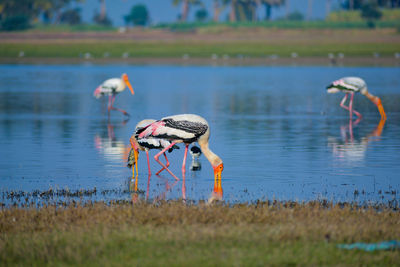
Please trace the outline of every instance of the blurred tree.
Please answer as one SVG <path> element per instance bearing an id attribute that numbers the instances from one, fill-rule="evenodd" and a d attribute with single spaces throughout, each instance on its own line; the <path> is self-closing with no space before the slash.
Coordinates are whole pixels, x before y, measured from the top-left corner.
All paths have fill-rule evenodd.
<path id="1" fill-rule="evenodd" d="M 73 8 L 75 9 L 70 9 L 65 11 L 61 13 L 60 18 L 60 22 L 72 25 L 76 25 L 81 23 L 81 14 L 80 16 L 81 9 L 79 8 Z"/>
<path id="2" fill-rule="evenodd" d="M 276 7 L 281 6 L 285 4 L 285 2 L 288 2 L 288 0 L 260 0 L 261 4 L 263 4 L 265 8 L 265 20 L 270 20 L 271 16 L 271 12 L 273 7 Z"/>
<path id="3" fill-rule="evenodd" d="M 206 9 L 204 8 L 197 10 L 195 14 L 195 16 L 196 20 L 202 22 L 206 20 L 208 16 L 208 13 Z"/>
<path id="4" fill-rule="evenodd" d="M 0 0 L 0 11 L 1 9 L 0 21 L 13 17 L 17 17 L 16 22 L 19 26 L 23 23 L 30 24 L 32 20 L 39 20 L 39 17 L 43 17 L 44 23 L 58 23 L 60 20 L 61 12 L 67 8 L 71 3 L 76 2 L 82 2 L 85 0 Z M 22 19 L 22 17 L 26 17 L 28 19 Z M 12 19 L 7 22 L 8 23 L 14 19 Z"/>
<path id="5" fill-rule="evenodd" d="M 367 20 L 368 26 L 372 28 L 376 27 L 375 26 L 375 21 L 380 19 L 382 17 L 382 13 L 379 9 L 378 3 L 374 1 L 370 1 L 366 3 L 361 7 L 361 17 Z"/>
<path id="6" fill-rule="evenodd" d="M 9 31 L 24 30 L 30 28 L 30 26 L 29 17 L 25 15 L 12 15 L 14 16 L 9 16 L 2 20 L 1 22 L 0 29 L 5 31 Z"/>
<path id="7" fill-rule="evenodd" d="M 146 6 L 142 4 L 138 4 L 134 6 L 131 9 L 130 13 L 124 17 L 125 22 L 126 24 L 133 23 L 133 25 L 141 26 L 145 26 L 148 23 L 149 19 L 149 13 Z"/>
<path id="8" fill-rule="evenodd" d="M 326 0 L 326 16 L 328 16 L 328 15 L 331 11 L 331 0 Z"/>
<path id="9" fill-rule="evenodd" d="M 302 13 L 298 11 L 297 11 L 290 13 L 287 17 L 286 19 L 292 21 L 303 21 L 304 19 L 304 17 Z"/>
<path id="10" fill-rule="evenodd" d="M 204 4 L 200 1 L 202 0 L 173 0 L 173 2 L 172 2 L 174 6 L 178 6 L 178 5 L 182 4 L 182 11 L 180 15 L 180 19 L 182 22 L 186 22 L 187 20 L 190 9 L 190 6 L 195 5 L 199 5 L 203 7 L 204 7 Z"/>
<path id="11" fill-rule="evenodd" d="M 214 0 L 213 9 L 214 11 L 213 16 L 213 20 L 214 22 L 218 22 L 219 20 L 220 13 L 225 9 L 228 4 L 229 4 L 230 0 Z"/>
<path id="12" fill-rule="evenodd" d="M 112 24 L 112 22 L 110 18 L 108 18 L 106 11 L 106 5 L 105 0 L 99 0 L 100 6 L 100 11 L 98 14 L 97 11 L 94 15 L 93 20 L 96 24 L 107 26 L 111 26 Z"/>

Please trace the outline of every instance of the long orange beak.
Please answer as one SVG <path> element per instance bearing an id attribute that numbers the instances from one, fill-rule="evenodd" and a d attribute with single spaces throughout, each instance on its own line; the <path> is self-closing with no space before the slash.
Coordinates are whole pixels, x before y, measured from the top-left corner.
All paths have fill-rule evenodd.
<path id="1" fill-rule="evenodd" d="M 382 103 L 380 98 L 378 97 L 376 97 L 373 101 L 373 102 L 377 107 L 381 116 L 381 119 L 385 120 L 387 119 Z"/>
<path id="2" fill-rule="evenodd" d="M 125 80 L 126 85 L 127 85 L 130 90 L 132 95 L 134 95 L 134 91 L 129 81 L 130 80 Z"/>
<path id="3" fill-rule="evenodd" d="M 222 198 L 223 194 L 222 186 L 221 181 L 221 176 L 223 169 L 223 163 L 221 163 L 221 164 L 215 167 L 213 167 L 214 169 L 214 179 L 215 177 L 214 186 L 214 192 L 218 198 Z"/>

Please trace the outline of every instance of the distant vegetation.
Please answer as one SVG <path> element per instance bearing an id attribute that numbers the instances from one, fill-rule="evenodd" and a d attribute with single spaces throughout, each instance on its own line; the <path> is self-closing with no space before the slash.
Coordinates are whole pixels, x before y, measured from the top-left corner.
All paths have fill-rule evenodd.
<path id="1" fill-rule="evenodd" d="M 400 21 L 400 1 L 396 0 L 326 0 L 326 12 L 329 14 L 324 21 L 318 21 L 312 20 L 312 7 L 313 1 L 309 0 L 306 15 L 296 11 L 290 13 L 288 7 L 284 16 L 275 20 L 270 20 L 273 9 L 290 5 L 290 0 L 213 0 L 212 10 L 207 10 L 202 0 L 168 0 L 174 5 L 181 10 L 176 23 L 151 25 L 151 10 L 148 10 L 145 4 L 138 4 L 134 6 L 127 5 L 128 12 L 124 15 L 125 25 L 146 26 L 176 30 L 181 30 L 212 26 L 216 24 L 221 24 L 233 27 L 241 26 L 246 27 L 303 28 L 334 28 L 399 27 Z M 82 24 L 80 4 L 86 0 L 0 0 L 0 31 L 26 30 L 32 28 L 45 28 L 43 24 L 55 29 L 64 29 L 70 31 L 100 29 L 110 30 L 113 22 L 107 15 L 106 0 L 98 0 L 99 7 L 92 19 L 92 24 L 102 26 L 97 28 Z M 194 12 L 196 22 L 188 22 L 189 12 Z M 228 11 L 228 17 L 221 18 L 221 13 Z M 61 25 L 70 25 L 74 26 L 71 30 Z M 260 9 L 265 13 L 260 16 Z M 332 12 L 333 3 L 336 9 Z"/>

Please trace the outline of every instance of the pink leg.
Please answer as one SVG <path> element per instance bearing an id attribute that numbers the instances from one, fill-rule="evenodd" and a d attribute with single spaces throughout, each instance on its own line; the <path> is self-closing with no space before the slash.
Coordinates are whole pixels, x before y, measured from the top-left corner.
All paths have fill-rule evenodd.
<path id="1" fill-rule="evenodd" d="M 182 173 L 185 173 L 186 157 L 187 157 L 188 148 L 189 144 L 186 144 L 184 156 L 182 168 Z"/>
<path id="2" fill-rule="evenodd" d="M 149 194 L 150 184 L 150 180 L 151 174 L 149 174 L 148 177 L 147 189 L 146 196 L 146 202 L 148 200 Z"/>
<path id="3" fill-rule="evenodd" d="M 149 153 L 147 149 L 146 151 L 147 158 L 148 168 L 148 173 L 150 177 L 151 175 L 151 170 L 150 166 Z"/>
<path id="4" fill-rule="evenodd" d="M 112 104 L 112 97 L 113 96 L 109 95 L 108 106 L 108 117 L 110 114 L 110 112 Z"/>
<path id="5" fill-rule="evenodd" d="M 349 106 L 349 113 L 350 121 L 352 121 L 352 115 L 353 107 L 353 103 L 354 93 L 351 93 L 351 96 L 350 100 L 348 108 Z"/>
<path id="6" fill-rule="evenodd" d="M 347 100 L 348 94 L 347 92 L 345 96 L 342 100 L 340 104 L 341 107 L 345 109 L 350 111 L 350 108 L 349 107 L 344 105 L 345 101 Z M 353 113 L 360 118 L 362 118 L 362 115 L 358 112 L 356 110 L 352 110 Z M 352 93 L 352 97 L 350 101 L 351 105 L 352 104 L 352 100 L 354 96 L 354 93 Z M 350 118 L 352 117 L 350 112 Z"/>
<path id="7" fill-rule="evenodd" d="M 154 157 L 157 162 L 164 168 L 162 169 L 166 169 L 176 180 L 178 180 L 180 179 L 176 176 L 159 160 L 159 156 L 163 153 L 164 153 L 174 145 L 177 143 L 173 142 L 169 145 L 169 146 L 165 148 L 161 151 Z"/>
<path id="8" fill-rule="evenodd" d="M 164 156 L 166 160 L 166 167 L 169 167 L 170 164 L 167 157 L 165 153 L 163 153 Z M 157 175 L 158 175 L 165 169 L 163 166 L 163 168 L 159 170 L 156 174 Z"/>
<path id="9" fill-rule="evenodd" d="M 121 109 L 117 108 L 116 108 L 113 106 L 115 99 L 116 96 L 114 94 L 112 97 L 112 100 L 111 104 L 110 109 L 119 111 L 125 115 L 130 116 L 127 112 Z"/>
<path id="10" fill-rule="evenodd" d="M 185 178 L 185 174 L 183 171 L 182 182 L 182 198 L 185 202 L 186 200 L 186 191 Z"/>

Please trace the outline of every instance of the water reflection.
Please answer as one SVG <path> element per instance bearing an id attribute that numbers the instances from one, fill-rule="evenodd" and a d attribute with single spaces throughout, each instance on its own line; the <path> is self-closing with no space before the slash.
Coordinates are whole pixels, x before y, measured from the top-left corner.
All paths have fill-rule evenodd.
<path id="1" fill-rule="evenodd" d="M 124 141 L 116 137 L 114 130 L 115 126 L 108 121 L 106 127 L 107 131 L 100 134 L 97 133 L 94 138 L 94 145 L 98 152 L 103 156 L 106 161 L 115 163 L 116 164 L 121 164 L 126 165 L 130 149 L 130 145 L 126 145 Z M 129 120 L 125 120 L 118 126 L 125 126 Z"/>
<path id="2" fill-rule="evenodd" d="M 334 157 L 343 160 L 351 162 L 359 161 L 363 161 L 365 158 L 368 146 L 371 141 L 380 141 L 379 137 L 381 136 L 386 120 L 382 118 L 379 123 L 374 130 L 365 136 L 360 138 L 354 139 L 353 129 L 360 123 L 361 118 L 359 118 L 354 122 L 350 119 L 348 125 L 344 125 L 340 126 L 341 140 L 338 140 L 334 137 L 328 137 L 328 146 L 331 147 Z"/>

